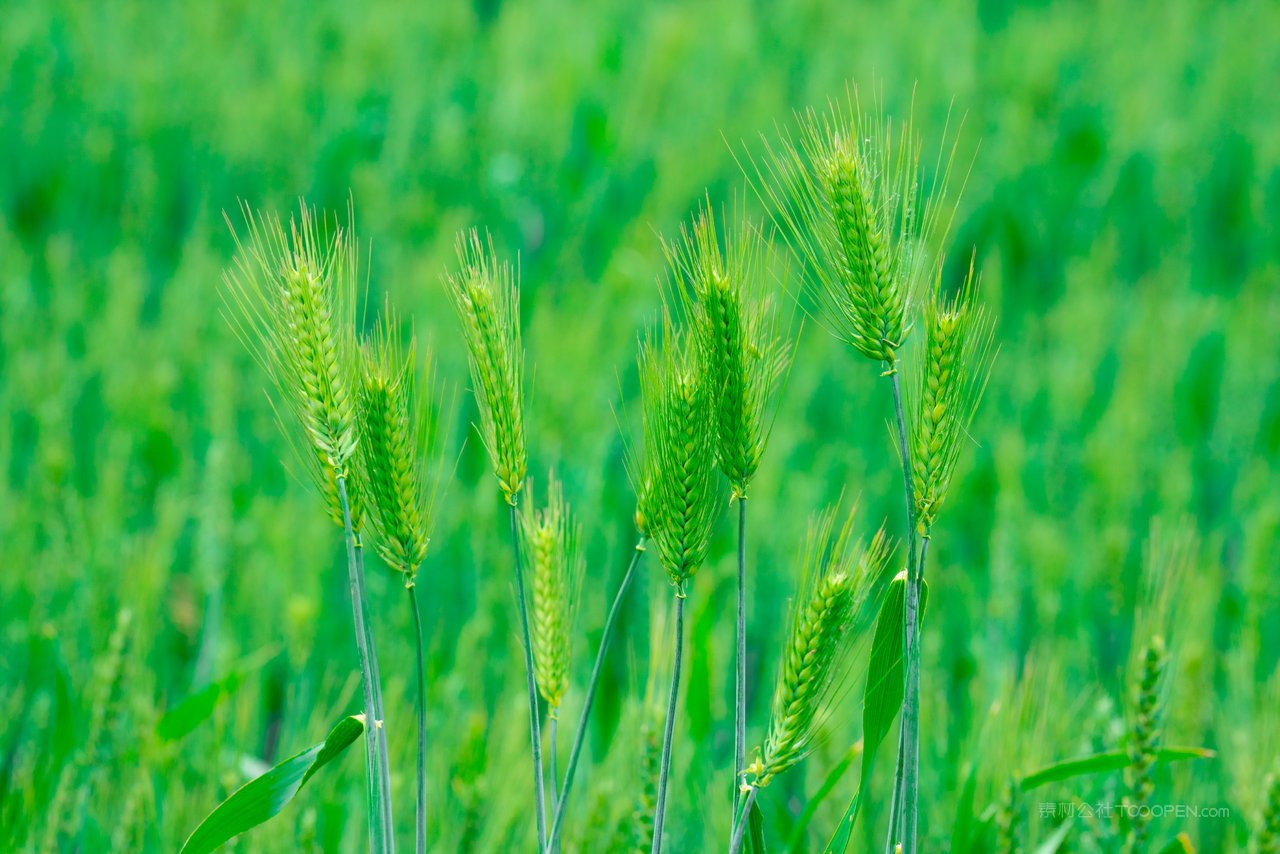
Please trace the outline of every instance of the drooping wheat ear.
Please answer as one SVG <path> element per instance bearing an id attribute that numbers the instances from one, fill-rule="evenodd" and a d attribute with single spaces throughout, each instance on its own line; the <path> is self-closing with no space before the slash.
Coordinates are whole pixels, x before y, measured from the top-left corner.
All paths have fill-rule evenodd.
<path id="1" fill-rule="evenodd" d="M 864 547 L 854 535 L 855 513 L 851 512 L 837 532 L 835 510 L 822 514 L 810 527 L 799 590 L 794 605 L 766 738 L 748 772 L 752 788 L 765 787 L 774 777 L 797 763 L 808 753 L 837 693 L 845 669 L 841 666 L 858 637 L 866 598 L 883 574 L 891 552 L 882 529 Z"/>
<path id="2" fill-rule="evenodd" d="M 461 270 L 446 277 L 447 287 L 461 322 L 470 358 L 470 368 L 481 421 L 479 429 L 501 489 L 507 501 L 514 506 L 525 479 L 527 460 L 527 445 L 524 418 L 523 370 L 524 356 L 520 332 L 518 272 L 507 262 L 497 260 L 490 236 L 483 239 L 475 229 L 458 236 L 457 247 Z"/>
<path id="3" fill-rule="evenodd" d="M 818 308 L 819 319 L 836 335 L 865 356 L 894 368 L 896 352 L 907 336 L 908 304 L 917 288 L 934 277 L 955 208 L 950 186 L 956 146 L 941 145 L 932 175 L 925 176 L 921 167 L 922 142 L 910 119 L 896 123 L 882 113 L 878 96 L 865 111 L 854 88 L 843 101 L 831 101 L 825 111 L 809 110 L 798 116 L 798 130 L 784 133 L 778 141 L 763 140 L 763 156 L 746 164 L 747 174 L 805 267 L 805 288 Z"/>
<path id="4" fill-rule="evenodd" d="M 948 299 L 939 294 L 939 284 L 935 284 L 933 295 L 924 307 L 925 343 L 914 385 L 910 451 L 918 532 L 927 536 L 945 497 L 959 454 L 983 394 L 990 371 L 993 325 L 988 314 L 975 301 L 976 284 L 972 263 L 965 283 L 955 297 Z"/>
<path id="5" fill-rule="evenodd" d="M 585 566 L 579 547 L 582 527 L 573 520 L 563 494 L 562 486 L 553 473 L 549 478 L 546 504 L 536 508 L 528 501 L 522 514 L 523 541 L 528 562 L 532 569 L 533 596 L 532 636 L 536 680 L 539 692 L 548 704 L 550 716 L 554 717 L 562 703 L 567 687 L 570 656 L 572 627 Z"/>
<path id="6" fill-rule="evenodd" d="M 1134 852 L 1145 850 L 1146 834 L 1151 812 L 1142 809 L 1148 801 L 1154 789 L 1152 774 L 1158 751 L 1163 712 L 1162 693 L 1168 662 L 1168 654 L 1163 636 L 1154 635 L 1144 648 L 1140 656 L 1140 668 L 1134 691 L 1134 697 L 1128 747 L 1130 763 L 1126 773 L 1129 790 L 1125 814 L 1128 820 L 1127 849 Z"/>
<path id="7" fill-rule="evenodd" d="M 336 479 L 347 477 L 359 434 L 354 401 L 356 354 L 353 325 L 359 262 L 348 209 L 348 226 L 318 221 L 315 211 L 304 204 L 286 228 L 274 214 L 257 213 L 242 205 L 245 230 L 243 237 L 227 217 L 237 249 L 235 263 L 224 273 L 224 295 L 236 333 L 267 372 L 280 395 L 276 413 L 289 412 L 302 425 L 307 447 L 299 447 L 292 429 L 283 429 L 325 501 L 330 517 L 339 525 L 344 524 Z M 351 489 L 352 526 L 359 530 L 361 518 L 360 489 Z"/>
<path id="8" fill-rule="evenodd" d="M 783 338 L 779 310 L 763 289 L 770 245 L 758 226 L 739 216 L 725 229 L 718 229 L 714 211 L 708 202 L 701 208 L 692 228 L 682 228 L 679 240 L 664 244 L 673 279 L 688 302 L 695 324 L 696 338 L 714 402 L 719 465 L 727 477 L 735 497 L 746 497 L 748 484 L 757 469 L 768 438 L 767 412 L 789 363 L 790 348 Z"/>
<path id="9" fill-rule="evenodd" d="M 1271 773 L 1264 782 L 1265 800 L 1258 837 L 1258 854 L 1280 854 L 1280 771 Z"/>
<path id="10" fill-rule="evenodd" d="M 371 524 L 376 536 L 375 547 L 388 565 L 403 574 L 405 585 L 411 585 L 428 549 L 440 474 L 439 391 L 435 384 L 430 353 L 424 354 L 420 376 L 415 339 L 406 347 L 399 343 L 398 318 L 388 307 L 370 339 L 363 345 L 359 406 L 361 440 L 359 456 Z"/>
<path id="11" fill-rule="evenodd" d="M 678 594 L 682 597 L 689 581 L 705 561 L 718 504 L 716 494 L 714 411 L 706 375 L 696 347 L 686 334 L 675 330 L 669 315 L 665 313 L 660 331 L 647 334 L 640 347 L 640 370 L 644 441 L 643 483 L 648 484 L 644 491 L 645 527 L 655 543 L 660 558 Z"/>

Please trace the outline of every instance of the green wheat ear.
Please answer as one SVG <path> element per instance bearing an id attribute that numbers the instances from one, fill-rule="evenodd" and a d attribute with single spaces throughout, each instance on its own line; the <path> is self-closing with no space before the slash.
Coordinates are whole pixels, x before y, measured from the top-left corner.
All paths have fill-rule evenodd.
<path id="1" fill-rule="evenodd" d="M 983 308 L 976 303 L 976 282 L 972 262 L 965 282 L 956 296 L 949 299 L 942 297 L 938 283 L 923 310 L 925 331 L 923 354 L 914 380 L 909 445 L 919 533 L 927 536 L 945 497 L 959 454 L 984 392 L 992 361 L 993 322 Z"/>
<path id="2" fill-rule="evenodd" d="M 725 228 L 718 229 L 714 210 L 707 204 L 702 207 L 691 229 L 682 227 L 679 240 L 664 244 L 672 275 L 693 316 L 696 340 L 714 402 L 718 462 L 728 479 L 735 497 L 746 497 L 749 482 L 757 469 L 768 439 L 767 407 L 773 402 L 789 362 L 791 349 L 783 337 L 778 309 L 763 289 L 770 245 L 758 226 L 738 218 Z"/>
<path id="3" fill-rule="evenodd" d="M 388 307 L 363 349 L 359 400 L 361 440 L 358 455 L 376 549 L 389 565 L 403 574 L 406 585 L 412 583 L 429 545 L 441 473 L 440 390 L 435 382 L 430 352 L 421 359 L 421 374 L 413 338 L 407 347 L 399 344 L 399 320 Z"/>
<path id="4" fill-rule="evenodd" d="M 475 229 L 458 236 L 457 249 L 461 270 L 446 277 L 446 285 L 462 325 L 481 423 L 479 430 L 504 497 L 514 507 L 525 478 L 527 465 L 527 444 L 524 419 L 523 376 L 524 356 L 520 332 L 518 274 L 508 262 L 497 260 L 490 236 L 483 240 Z"/>
<path id="5" fill-rule="evenodd" d="M 838 691 L 847 657 L 859 636 L 864 619 L 863 604 L 884 573 L 891 552 L 881 529 L 864 548 L 854 535 L 855 513 L 851 513 L 837 533 L 835 510 L 822 514 L 810 527 L 800 585 L 794 604 L 766 739 L 757 752 L 756 761 L 747 769 L 752 787 L 760 788 L 802 759 L 810 749 Z"/>
<path id="6" fill-rule="evenodd" d="M 685 333 L 676 330 L 668 312 L 664 312 L 659 332 L 648 332 L 640 347 L 640 379 L 643 416 L 644 455 L 642 464 L 633 467 L 644 529 L 654 540 L 659 557 L 679 595 L 683 595 L 688 583 L 706 559 L 717 506 L 715 475 L 715 414 L 708 381 L 695 344 Z"/>
<path id="7" fill-rule="evenodd" d="M 571 647 L 571 634 L 585 565 L 580 551 L 581 525 L 573 521 L 559 481 L 552 474 L 549 478 L 546 504 L 535 509 L 533 502 L 527 502 L 521 518 L 524 545 L 529 565 L 532 569 L 533 593 L 532 637 L 537 688 L 549 706 L 549 715 L 554 716 L 562 703 L 567 689 Z"/>
<path id="8" fill-rule="evenodd" d="M 257 213 L 242 205 L 245 230 L 243 237 L 227 217 L 237 249 L 234 264 L 224 275 L 224 295 L 235 331 L 269 375 L 278 395 L 277 414 L 284 428 L 283 412 L 289 412 L 303 428 L 305 447 L 294 441 L 294 431 L 283 429 L 324 500 L 330 515 L 339 526 L 343 519 L 336 479 L 349 477 L 358 434 L 355 399 L 357 357 L 354 333 L 356 283 L 359 275 L 356 242 L 350 226 L 353 215 L 349 207 L 347 227 L 318 220 L 315 211 L 303 204 L 286 228 L 276 215 Z M 350 489 L 353 527 L 361 526 L 360 489 Z"/>
<path id="9" fill-rule="evenodd" d="M 907 317 L 912 295 L 935 276 L 955 207 L 949 188 L 956 146 L 941 146 L 927 190 L 921 162 L 923 144 L 910 119 L 897 123 L 883 114 L 877 97 L 865 111 L 854 88 L 843 101 L 831 101 L 825 111 L 809 110 L 798 116 L 798 128 L 775 141 L 763 140 L 763 157 L 748 160 L 747 175 L 805 268 L 805 287 L 827 329 L 865 356 L 894 368 L 897 353 L 908 333 Z"/>
<path id="10" fill-rule="evenodd" d="M 1163 637 L 1155 634 L 1142 650 L 1134 693 L 1128 748 L 1130 763 L 1126 773 L 1129 789 L 1127 817 L 1129 822 L 1127 850 L 1137 852 L 1145 850 L 1145 843 L 1149 813 L 1144 817 L 1142 808 L 1149 800 L 1154 788 L 1152 774 L 1159 746 L 1163 713 L 1162 695 L 1169 660 L 1168 653 Z"/>

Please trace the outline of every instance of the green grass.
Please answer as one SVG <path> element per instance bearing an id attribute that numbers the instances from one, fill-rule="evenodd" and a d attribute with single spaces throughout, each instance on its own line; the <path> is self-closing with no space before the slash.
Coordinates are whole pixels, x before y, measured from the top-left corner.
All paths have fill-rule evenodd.
<path id="1" fill-rule="evenodd" d="M 824 1 L 787 7 L 602 2 L 586 10 L 564 2 L 447 4 L 110 5 L 64 2 L 6 4 L 0 18 L 0 686 L 0 850 L 40 846 L 54 821 L 64 849 L 170 851 L 250 772 L 312 745 L 361 703 L 341 544 L 275 426 L 262 375 L 220 316 L 219 279 L 234 250 L 221 216 L 241 200 L 288 214 L 298 197 L 339 212 L 354 195 L 360 235 L 373 242 L 369 305 L 389 295 L 433 349 L 442 379 L 467 387 L 465 350 L 442 284 L 459 227 L 488 226 L 502 255 L 520 258 L 531 471 L 555 469 L 584 528 L 583 627 L 561 721 L 575 721 L 602 623 L 635 541 L 619 419 L 637 426 L 636 335 L 657 308 L 662 245 L 705 197 L 727 202 L 743 181 L 730 148 L 857 82 L 881 81 L 889 110 L 903 111 L 914 87 L 917 125 L 936 140 L 954 101 L 963 153 L 977 151 L 955 227 L 954 269 L 975 249 L 1001 353 L 934 532 L 923 643 L 920 778 L 923 850 L 944 850 L 971 765 L 977 804 L 1003 803 L 1010 776 L 1120 744 L 1140 583 L 1153 525 L 1196 534 L 1173 635 L 1164 744 L 1214 747 L 1218 758 L 1155 766 L 1153 801 L 1229 807 L 1231 818 L 1155 818 L 1148 833 L 1157 846 L 1185 830 L 1201 851 L 1244 851 L 1276 763 L 1280 596 L 1274 572 L 1280 524 L 1280 68 L 1275 4 L 908 2 L 889 10 Z M 467 394 L 452 435 L 468 437 L 417 582 L 428 645 L 428 721 L 437 737 L 427 758 L 434 851 L 533 848 L 526 717 L 505 524 Z M 752 523 L 748 745 L 762 739 L 808 512 L 859 493 L 862 519 L 904 536 L 887 386 L 812 322 L 806 326 L 752 493 Z M 686 612 L 686 669 L 666 822 L 669 852 L 723 848 L 733 754 L 735 530 L 723 517 Z M 566 852 L 616 822 L 625 839 L 638 794 L 620 785 L 641 769 L 649 598 L 669 595 L 658 561 L 648 559 L 622 612 L 566 823 Z M 398 580 L 370 554 L 367 569 L 390 732 L 400 847 L 413 838 L 413 631 Z M 361 762 L 352 754 L 332 764 L 244 848 L 359 850 L 366 830 Z M 852 686 L 822 745 L 760 798 L 767 833 L 777 844 L 860 732 L 859 686 Z M 156 734 L 160 713 L 266 649 L 270 662 L 247 672 L 206 721 L 179 740 Z M 1051 829 L 1040 802 L 1122 800 L 1122 773 L 1048 785 L 1020 798 L 1022 832 L 1043 840 Z M 857 850 L 882 848 L 889 798 L 874 797 L 855 833 Z M 815 812 L 808 840 L 821 848 L 853 791 L 847 781 Z M 120 612 L 132 613 L 116 678 L 104 681 Z M 75 809 L 49 814 L 61 780 Z M 873 793 L 892 790 L 885 749 Z"/>

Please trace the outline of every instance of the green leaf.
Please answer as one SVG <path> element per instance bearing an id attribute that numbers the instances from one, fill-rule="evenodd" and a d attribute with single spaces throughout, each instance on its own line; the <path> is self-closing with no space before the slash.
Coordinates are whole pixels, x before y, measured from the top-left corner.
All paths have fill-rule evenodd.
<path id="1" fill-rule="evenodd" d="M 763 827 L 763 817 L 757 800 L 752 802 L 752 806 L 748 818 L 748 837 L 753 854 L 767 854 L 764 838 Z"/>
<path id="2" fill-rule="evenodd" d="M 358 739 L 364 730 L 364 716 L 358 715 L 344 718 L 336 725 L 322 744 L 316 745 L 282 762 L 267 772 L 242 786 L 210 813 L 193 832 L 179 854 L 205 854 L 214 850 L 232 838 L 272 818 L 282 810 L 313 775 Z"/>
<path id="3" fill-rule="evenodd" d="M 846 850 L 865 790 L 869 782 L 879 748 L 892 726 L 902 705 L 904 688 L 903 659 L 904 639 L 903 635 L 906 579 L 902 572 L 890 584 L 878 615 L 873 639 L 864 698 L 863 723 L 864 750 L 858 789 L 825 850 L 825 854 L 841 854 Z M 922 624 L 928 597 L 928 583 L 922 582 L 917 625 Z"/>
<path id="4" fill-rule="evenodd" d="M 161 740 L 172 741 L 184 737 L 210 718 L 218 706 L 238 689 L 243 679 L 266 664 L 278 652 L 274 647 L 260 651 L 247 658 L 223 677 L 188 695 L 165 713 L 156 724 L 156 734 Z"/>
<path id="5" fill-rule="evenodd" d="M 1021 791 L 1027 792 L 1046 784 L 1076 777 L 1122 770 L 1130 764 L 1130 759 L 1126 751 L 1115 750 L 1057 762 L 1023 777 L 1019 784 Z M 1158 749 L 1157 762 L 1170 762 L 1213 757 L 1216 753 L 1206 748 L 1169 747 Z"/>
<path id="6" fill-rule="evenodd" d="M 1059 825 L 1049 837 L 1035 850 L 1035 854 L 1056 854 L 1068 836 L 1073 826 L 1072 821 L 1065 821 Z"/>
<path id="7" fill-rule="evenodd" d="M 839 783 L 862 751 L 862 742 L 860 741 L 850 747 L 846 753 L 828 774 L 824 781 L 815 794 L 809 799 L 794 826 L 788 840 L 788 847 L 792 854 L 803 854 L 807 849 L 805 842 L 805 833 L 817 810 Z"/>
<path id="8" fill-rule="evenodd" d="M 957 799 L 956 817 L 953 824 L 950 849 L 953 854 L 962 854 L 972 850 L 975 837 L 977 769 L 975 763 L 968 763 L 965 779 Z"/>

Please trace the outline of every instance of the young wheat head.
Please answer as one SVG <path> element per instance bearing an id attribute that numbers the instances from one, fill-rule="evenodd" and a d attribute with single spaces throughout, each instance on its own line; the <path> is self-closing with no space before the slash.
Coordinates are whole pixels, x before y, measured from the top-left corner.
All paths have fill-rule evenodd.
<path id="1" fill-rule="evenodd" d="M 471 230 L 460 235 L 457 242 L 460 270 L 445 277 L 447 288 L 462 325 L 480 419 L 479 430 L 503 494 L 509 504 L 516 505 L 526 475 L 527 445 L 524 419 L 523 372 L 524 356 L 520 332 L 518 274 L 508 262 L 497 260 L 491 238 L 482 239 L 477 231 Z"/>
<path id="2" fill-rule="evenodd" d="M 343 522 L 336 479 L 347 479 L 358 436 L 354 390 L 357 383 L 354 320 L 358 257 L 348 209 L 348 226 L 319 221 L 314 210 L 304 205 L 286 228 L 275 215 L 256 213 L 244 205 L 245 235 L 241 235 L 227 218 L 237 249 L 235 264 L 224 273 L 224 295 L 236 333 L 270 376 L 278 395 L 273 401 L 283 428 L 285 411 L 301 425 L 306 447 L 300 447 L 291 428 L 284 431 L 325 500 L 330 515 L 340 526 Z M 357 530 L 360 522 L 359 489 L 351 489 L 351 517 Z"/>
<path id="3" fill-rule="evenodd" d="M 1145 841 L 1149 811 L 1144 817 L 1142 808 L 1149 801 L 1154 789 L 1153 772 L 1159 746 L 1163 707 L 1163 691 L 1169 659 L 1163 636 L 1155 635 L 1145 645 L 1139 657 L 1141 664 L 1135 684 L 1130 726 L 1128 748 L 1130 764 L 1125 774 L 1129 789 L 1127 817 L 1129 821 L 1127 849 L 1134 852 L 1145 850 Z"/>
<path id="4" fill-rule="evenodd" d="M 585 565 L 580 551 L 581 525 L 573 520 L 560 483 L 553 474 L 549 478 L 546 504 L 535 509 L 533 501 L 527 502 L 520 518 L 528 565 L 532 568 L 533 597 L 532 638 L 537 688 L 548 705 L 549 714 L 554 717 L 562 703 L 567 687 L 571 648 L 571 634 Z"/>
<path id="5" fill-rule="evenodd" d="M 683 596 L 689 581 L 705 561 L 717 508 L 715 457 L 715 415 L 709 384 L 695 344 L 685 332 L 675 330 L 669 314 L 665 312 L 659 332 L 649 332 L 641 343 L 639 357 L 644 440 L 643 463 L 632 468 L 643 511 L 644 530 L 654 539 L 659 557 L 679 595 Z"/>
<path id="6" fill-rule="evenodd" d="M 758 789 L 801 760 L 811 748 L 843 677 L 848 654 L 860 635 L 867 596 L 883 576 L 891 553 L 883 529 L 865 546 L 854 537 L 854 513 L 850 514 L 837 533 L 835 528 L 836 514 L 834 510 L 822 514 L 810 527 L 799 589 L 794 604 L 766 738 L 748 771 L 750 785 Z"/>
<path id="7" fill-rule="evenodd" d="M 430 353 L 425 355 L 420 379 L 415 339 L 406 347 L 400 344 L 397 316 L 388 308 L 361 350 L 362 364 L 359 403 L 361 439 L 358 456 L 376 548 L 388 565 L 403 574 L 405 585 L 411 585 L 428 548 L 441 472 L 440 393 L 434 382 Z"/>
<path id="8" fill-rule="evenodd" d="M 920 284 L 932 280 L 955 207 L 948 191 L 956 147 L 941 146 L 927 191 L 921 166 L 922 142 L 909 117 L 898 124 L 883 114 L 877 97 L 869 110 L 863 110 L 856 88 L 842 101 L 831 101 L 825 111 L 809 110 L 799 116 L 799 128 L 772 142 L 765 138 L 763 157 L 749 164 L 747 173 L 805 268 L 805 287 L 828 329 L 864 356 L 894 369 L 896 356 L 908 333 L 908 303 Z"/>
<path id="9" fill-rule="evenodd" d="M 925 341 L 913 387 L 914 405 L 911 409 L 911 440 L 909 444 L 918 527 L 921 534 L 927 536 L 945 497 L 957 460 L 985 388 L 991 365 L 993 325 L 988 314 L 975 301 L 975 278 L 972 263 L 965 283 L 953 299 L 942 297 L 938 283 L 924 309 Z"/>
<path id="10" fill-rule="evenodd" d="M 664 244 L 672 277 L 693 319 L 696 340 L 714 404 L 719 464 L 729 481 L 734 497 L 746 497 L 749 482 L 757 470 L 768 436 L 766 407 L 773 401 L 790 359 L 790 348 L 784 340 L 777 307 L 763 289 L 769 243 L 757 225 L 739 217 L 726 229 L 718 229 L 714 211 L 708 203 L 700 211 L 691 229 L 683 226 L 678 240 Z"/>

